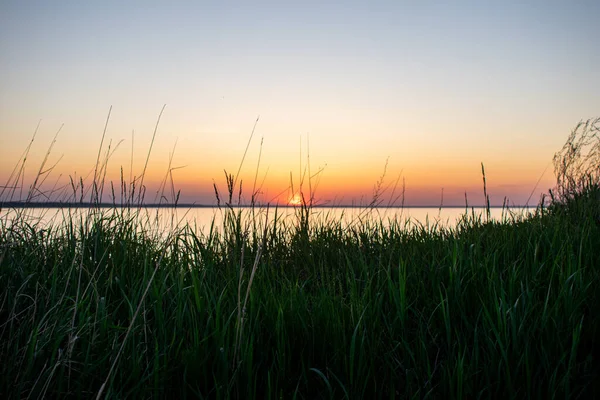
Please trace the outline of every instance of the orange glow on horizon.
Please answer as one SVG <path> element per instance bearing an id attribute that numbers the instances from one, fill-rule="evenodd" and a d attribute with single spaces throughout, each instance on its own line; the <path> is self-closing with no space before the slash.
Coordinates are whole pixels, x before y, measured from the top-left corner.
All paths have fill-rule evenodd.
<path id="1" fill-rule="evenodd" d="M 296 194 L 294 194 L 290 199 L 288 203 L 293 206 L 298 206 L 302 204 L 302 199 L 300 195 Z"/>

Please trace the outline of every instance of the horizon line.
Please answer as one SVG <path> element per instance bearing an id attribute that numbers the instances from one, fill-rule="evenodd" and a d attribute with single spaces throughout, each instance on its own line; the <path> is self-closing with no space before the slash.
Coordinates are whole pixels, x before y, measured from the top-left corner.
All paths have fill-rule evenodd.
<path id="1" fill-rule="evenodd" d="M 115 203 L 103 202 L 99 203 L 91 202 L 62 202 L 58 201 L 44 202 L 8 201 L 4 202 L 0 201 L 0 210 L 3 208 L 103 208 L 230 208 L 271 208 L 275 207 L 280 208 L 302 208 L 302 205 L 282 204 L 278 203 L 272 204 L 268 203 L 254 204 L 223 204 L 219 205 L 215 204 L 185 203 L 172 204 L 162 203 L 145 203 L 139 204 Z M 426 208 L 437 209 L 450 208 L 454 209 L 461 208 L 465 209 L 474 208 L 536 208 L 540 205 L 489 205 L 484 204 L 448 205 L 416 205 L 412 204 L 394 205 L 367 205 L 345 204 L 334 205 L 318 204 L 306 205 L 306 207 L 313 208 L 375 208 L 380 209 L 403 208 Z"/>

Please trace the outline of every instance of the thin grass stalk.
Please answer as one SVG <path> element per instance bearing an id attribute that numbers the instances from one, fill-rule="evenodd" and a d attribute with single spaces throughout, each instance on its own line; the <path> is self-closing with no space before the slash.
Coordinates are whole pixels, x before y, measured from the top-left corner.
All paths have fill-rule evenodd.
<path id="1" fill-rule="evenodd" d="M 118 352 L 110 368 L 106 378 L 100 388 L 96 396 L 96 400 L 100 399 L 107 385 L 116 366 L 120 356 L 122 353 L 133 326 L 146 297 L 153 280 L 165 254 L 164 250 L 159 259 L 156 263 L 155 267 L 143 293 L 139 303 L 134 314 L 132 318 L 129 326 L 127 330 Z M 172 237 L 167 241 L 167 243 L 171 241 Z M 166 251 L 167 246 L 165 246 Z"/>

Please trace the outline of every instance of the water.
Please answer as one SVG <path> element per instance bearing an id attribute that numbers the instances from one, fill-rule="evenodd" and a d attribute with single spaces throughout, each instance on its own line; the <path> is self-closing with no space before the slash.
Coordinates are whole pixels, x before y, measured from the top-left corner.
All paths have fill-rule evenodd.
<path id="1" fill-rule="evenodd" d="M 381 221 L 386 225 L 395 220 L 402 225 L 412 226 L 417 225 L 431 227 L 435 226 L 454 227 L 465 213 L 465 208 L 429 208 L 417 207 L 377 208 L 373 209 L 342 207 L 319 207 L 312 210 L 310 219 L 313 224 L 322 221 L 339 221 L 345 226 L 367 221 Z M 214 221 L 214 230 L 222 227 L 225 210 L 211 207 L 193 208 L 144 208 L 140 210 L 138 216 L 147 226 L 158 231 L 167 232 L 174 228 L 188 224 L 199 233 L 208 234 Z M 91 211 L 85 208 L 77 209 L 49 208 L 23 208 L 19 209 L 5 209 L 0 212 L 0 219 L 5 226 L 19 214 L 33 224 L 60 226 L 65 219 L 70 218 L 74 221 L 83 221 Z M 272 225 L 277 210 L 277 218 L 291 223 L 297 221 L 298 208 L 285 207 L 277 209 L 257 209 L 253 211 L 248 208 L 233 208 L 237 212 L 241 212 L 243 225 L 250 226 L 253 219 L 260 226 L 264 226 L 265 221 Z M 498 221 L 509 219 L 513 216 L 521 217 L 533 212 L 535 208 L 513 208 L 509 210 L 501 208 L 490 208 L 490 218 Z M 468 213 L 486 219 L 486 210 L 482 208 L 469 208 Z M 105 214 L 110 214 L 112 209 L 101 209 Z M 128 210 L 118 210 L 127 216 Z"/>

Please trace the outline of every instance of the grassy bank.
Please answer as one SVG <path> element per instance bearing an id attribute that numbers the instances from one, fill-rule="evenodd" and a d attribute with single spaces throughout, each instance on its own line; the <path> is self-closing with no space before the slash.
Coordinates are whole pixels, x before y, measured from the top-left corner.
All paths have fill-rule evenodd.
<path id="1" fill-rule="evenodd" d="M 70 212 L 53 227 L 33 223 L 23 214 L 14 219 L 0 218 L 0 398 L 212 398 L 218 399 L 411 398 L 581 398 L 600 395 L 600 289 L 600 119 L 578 125 L 554 160 L 557 185 L 547 206 L 540 206 L 533 216 L 497 222 L 467 214 L 455 228 L 411 226 L 366 217 L 348 225 L 336 220 L 314 221 L 308 204 L 299 207 L 296 220 L 282 220 L 275 209 L 238 209 L 225 206 L 223 223 L 204 236 L 188 225 L 161 232 L 151 217 L 132 205 L 144 179 L 122 187 L 125 208 L 97 208 L 85 217 Z M 102 199 L 105 165 L 96 165 L 90 198 Z M 12 175 L 17 189 L 29 149 Z M 237 186 L 232 175 L 227 175 L 229 203 Z M 84 184 L 73 183 L 74 198 L 84 198 Z M 38 191 L 35 180 L 27 200 L 34 200 Z"/>
<path id="2" fill-rule="evenodd" d="M 598 394 L 600 315 L 600 228 L 598 187 L 592 187 L 563 205 L 556 204 L 526 220 L 485 223 L 479 218 L 465 218 L 455 229 L 447 230 L 363 222 L 348 229 L 333 221 L 314 226 L 301 217 L 298 224 L 278 223 L 273 209 L 257 218 L 260 224 L 246 231 L 235 212 L 230 211 L 221 232 L 202 237 L 186 226 L 173 232 L 167 239 L 140 228 L 136 215 L 117 210 L 103 210 L 82 222 L 72 220 L 48 230 L 18 220 L 13 224 L 3 223 L 0 239 L 0 397 L 5 398 L 91 398 L 101 392 L 101 397 L 281 398 L 375 398 L 566 397 Z"/>

